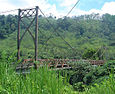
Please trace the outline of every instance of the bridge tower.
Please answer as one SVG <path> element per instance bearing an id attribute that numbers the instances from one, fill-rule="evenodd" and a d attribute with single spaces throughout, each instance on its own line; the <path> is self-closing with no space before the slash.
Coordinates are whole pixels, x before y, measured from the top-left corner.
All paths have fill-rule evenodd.
<path id="1" fill-rule="evenodd" d="M 21 59 L 20 58 L 20 46 L 24 36 L 25 36 L 26 32 L 28 32 L 31 36 L 34 42 L 35 48 L 35 58 L 34 56 L 36 62 L 38 59 L 38 54 L 37 56 L 38 50 L 38 11 L 39 7 L 37 5 L 35 8 L 23 9 L 19 9 L 18 12 L 18 26 L 17 41 L 17 51 L 18 49 L 17 56 L 17 60 Z M 28 26 L 26 26 L 26 25 L 22 19 L 23 19 L 25 18 L 29 19 L 30 17 L 32 20 Z M 35 23 L 35 34 L 34 36 L 30 30 L 29 30 L 32 25 L 33 24 Z M 21 33 L 21 27 L 20 29 L 21 23 L 26 27 L 26 28 L 23 33 L 21 37 L 20 31 Z"/>

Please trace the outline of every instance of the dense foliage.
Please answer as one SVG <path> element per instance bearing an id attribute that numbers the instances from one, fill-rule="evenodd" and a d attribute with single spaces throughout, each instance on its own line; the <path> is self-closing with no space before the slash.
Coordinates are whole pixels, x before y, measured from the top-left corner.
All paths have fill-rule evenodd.
<path id="1" fill-rule="evenodd" d="M 86 87 L 87 87 L 87 88 L 91 86 L 95 86 L 95 84 L 101 83 L 103 80 L 108 79 L 111 72 L 114 74 L 115 72 L 115 61 L 110 61 L 106 62 L 103 66 L 90 65 L 90 63 L 81 61 L 77 62 L 74 62 L 72 65 L 72 69 L 67 71 L 62 71 L 62 73 L 64 72 L 65 74 L 66 72 L 69 78 L 69 82 L 73 87 L 75 90 L 80 91 L 84 91 Z"/>
<path id="2" fill-rule="evenodd" d="M 104 94 L 102 93 L 107 94 L 114 94 L 115 92 L 115 75 L 113 74 L 112 74 L 108 77 L 109 78 L 102 81 L 104 82 L 96 84 L 95 83 L 95 87 L 92 87 L 89 89 L 86 88 L 85 92 L 82 94 Z"/>
<path id="3" fill-rule="evenodd" d="M 7 17 L 3 15 L 1 15 L 0 18 L 0 38 L 4 38 L 8 37 L 8 35 L 16 31 L 17 27 L 16 25 L 17 21 L 17 19 L 16 21 L 17 17 L 12 15 L 8 15 Z"/>
<path id="4" fill-rule="evenodd" d="M 52 28 L 52 26 L 47 22 L 46 18 L 41 15 L 39 17 L 39 47 L 38 49 L 39 53 L 39 58 L 76 58 L 81 59 L 79 58 L 90 59 L 115 59 L 115 16 L 107 14 L 100 16 L 97 14 L 93 14 L 89 15 L 83 15 L 83 16 L 68 18 L 70 17 L 61 18 L 57 19 L 52 17 L 47 17 L 47 18 L 53 26 Z M 9 15 L 8 16 L 0 15 L 0 50 L 7 49 L 10 51 L 12 51 L 16 50 L 16 42 L 17 20 L 17 16 Z M 26 35 L 24 38 L 24 39 L 21 44 L 21 55 L 22 55 L 26 58 L 30 57 L 32 58 L 34 54 L 34 44 L 32 40 L 32 39 L 28 33 L 26 33 Z M 60 37 L 54 30 L 53 27 L 58 31 L 62 37 L 74 48 L 72 50 Z M 21 35 L 23 31 L 24 33 L 25 28 L 23 24 L 21 22 Z M 28 19 L 23 19 L 24 23 L 28 25 L 30 23 Z M 33 32 L 34 35 L 34 24 L 30 30 Z M 98 53 L 95 53 L 97 52 L 99 48 L 101 48 Z M 91 56 L 94 55 L 93 57 Z"/>
<path id="5" fill-rule="evenodd" d="M 20 71 L 18 74 L 15 70 L 15 66 L 16 67 L 18 62 L 14 62 L 16 63 L 14 64 L 11 63 L 15 60 L 13 60 L 13 55 L 8 57 L 6 60 L 6 57 L 5 52 L 3 52 L 2 57 L 0 59 L 0 94 L 70 94 L 74 92 L 72 89 L 72 87 L 68 84 L 64 80 L 61 76 L 57 75 L 56 72 L 51 70 L 49 71 L 47 67 L 39 68 L 39 70 L 30 69 L 32 70 L 30 70 L 30 74 L 22 75 Z"/>
<path id="6" fill-rule="evenodd" d="M 6 52 L 4 51 L 3 51 L 0 58 L 0 94 L 26 94 L 37 94 L 35 93 L 42 94 L 102 94 L 100 93 L 109 94 L 114 94 L 115 92 L 115 74 L 114 76 L 115 68 L 115 61 L 108 61 L 105 65 L 100 67 L 96 66 L 95 67 L 90 65 L 89 63 L 81 62 L 83 61 L 77 62 L 73 62 L 72 65 L 73 66 L 72 70 L 66 70 L 62 72 L 59 71 L 57 72 L 50 69 L 50 70 L 46 67 L 40 68 L 37 70 L 31 69 L 30 74 L 23 75 L 15 71 L 15 66 L 17 66 L 18 62 L 13 63 L 11 62 L 16 61 L 14 53 L 12 55 L 6 56 Z M 72 85 L 72 86 L 70 85 L 71 83 Z M 62 73 L 62 77 L 61 75 Z M 68 82 L 69 80 L 69 84 Z M 81 92 L 82 91 L 84 92 Z"/>

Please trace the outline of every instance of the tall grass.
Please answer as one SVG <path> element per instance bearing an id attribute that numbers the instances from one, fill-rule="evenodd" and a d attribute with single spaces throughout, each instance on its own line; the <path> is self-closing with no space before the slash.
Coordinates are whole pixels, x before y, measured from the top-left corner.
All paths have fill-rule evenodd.
<path id="1" fill-rule="evenodd" d="M 16 74 L 16 73 L 13 67 L 12 67 L 8 64 L 4 62 L 0 62 L 0 94 L 71 94 L 73 92 L 71 87 L 65 83 L 65 82 L 62 77 L 63 76 L 57 75 L 57 73 L 56 72 L 52 70 L 48 70 L 48 68 L 46 67 L 40 68 L 37 70 L 31 69 L 31 70 L 30 74 L 23 75 L 21 74 Z"/>
<path id="2" fill-rule="evenodd" d="M 84 93 L 82 94 L 115 94 L 115 74 L 110 74 L 109 78 L 105 80 L 101 83 L 99 84 L 95 84 L 95 88 L 93 85 L 90 89 L 86 89 Z"/>
<path id="3" fill-rule="evenodd" d="M 103 82 L 99 84 L 95 84 L 95 88 L 93 85 L 91 88 L 86 88 L 84 92 L 77 92 L 73 91 L 73 88 L 65 81 L 68 80 L 66 77 L 64 78 L 59 74 L 56 73 L 56 71 L 50 70 L 46 67 L 41 68 L 37 69 L 39 70 L 31 69 L 30 73 L 25 75 L 19 74 L 18 75 L 15 71 L 15 68 L 12 66 L 11 65 L 12 60 L 10 59 L 6 60 L 5 56 L 4 55 L 1 61 L 0 59 L 0 94 L 115 94 L 115 75 L 113 74 L 110 75 L 108 79 L 104 80 Z"/>

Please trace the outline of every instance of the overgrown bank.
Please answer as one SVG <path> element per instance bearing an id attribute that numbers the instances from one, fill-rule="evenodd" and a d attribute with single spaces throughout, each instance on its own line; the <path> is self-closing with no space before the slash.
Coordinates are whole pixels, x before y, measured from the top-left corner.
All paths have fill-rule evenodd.
<path id="1" fill-rule="evenodd" d="M 12 67 L 12 62 L 16 61 L 13 55 L 6 58 L 5 51 L 0 58 L 0 94 L 103 94 L 101 93 L 108 94 L 114 94 L 115 92 L 115 73 L 114 75 L 115 67 L 115 61 L 108 61 L 104 66 L 100 67 L 96 66 L 92 66 L 88 63 L 80 62 L 74 62 L 74 66 L 72 70 L 63 71 L 63 72 L 50 71 L 46 68 L 48 67 L 41 68 L 38 70 L 36 70 L 32 69 L 30 74 L 24 75 L 18 75 L 16 74 L 14 64 Z M 112 75 L 111 73 L 112 71 Z"/>

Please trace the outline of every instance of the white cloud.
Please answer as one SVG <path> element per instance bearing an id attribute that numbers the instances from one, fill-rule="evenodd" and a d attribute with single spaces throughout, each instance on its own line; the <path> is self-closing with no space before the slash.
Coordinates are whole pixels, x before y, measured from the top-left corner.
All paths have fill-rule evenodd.
<path id="1" fill-rule="evenodd" d="M 0 13 L 6 11 L 11 10 L 17 8 L 15 6 L 8 3 L 7 4 L 7 0 L 0 0 Z M 12 12 L 11 14 L 13 14 Z M 7 12 L 7 14 L 8 14 L 8 13 Z"/>
<path id="2" fill-rule="evenodd" d="M 60 0 L 62 1 L 60 5 L 60 6 L 65 7 L 69 7 L 76 3 L 78 0 Z"/>
<path id="3" fill-rule="evenodd" d="M 99 10 L 93 9 L 88 12 L 90 13 L 96 13 L 103 14 L 107 13 L 113 15 L 115 15 L 115 2 L 106 2 L 101 9 L 102 10 Z"/>
<path id="4" fill-rule="evenodd" d="M 78 9 L 74 9 L 70 16 L 77 16 L 86 14 L 99 13 L 101 15 L 107 13 L 113 15 L 115 15 L 115 2 L 106 2 L 100 10 L 94 9 L 92 9 L 88 11 L 86 11 Z"/>
<path id="5" fill-rule="evenodd" d="M 48 0 L 23 0 L 21 4 L 21 1 L 19 5 L 18 3 L 18 6 L 14 5 L 16 4 L 10 3 L 9 4 L 10 0 L 0 0 L 0 12 L 9 10 L 21 8 L 21 9 L 26 8 L 38 6 L 46 13 L 48 13 L 46 14 L 52 13 L 57 15 L 58 13 L 56 7 L 56 5 L 54 4 L 52 5 L 48 3 Z M 12 14 L 17 14 L 17 12 L 12 12 L 14 13 L 9 13 Z"/>
<path id="6" fill-rule="evenodd" d="M 16 6 L 10 5 L 12 4 L 7 3 L 7 0 L 0 0 L 0 11 L 8 10 L 16 8 L 14 7 Z"/>
<path id="7" fill-rule="evenodd" d="M 70 9 L 71 9 L 74 4 L 75 4 L 76 0 L 58 0 L 58 3 L 60 3 L 60 7 L 64 7 L 64 9 L 60 11 L 59 10 L 61 9 L 57 9 L 56 4 L 52 4 L 48 3 L 48 0 L 22 0 L 19 2 L 21 3 L 17 5 L 19 6 L 14 5 L 16 4 L 10 3 L 9 4 L 10 0 L 0 0 L 0 11 L 5 11 L 19 8 L 23 8 L 21 9 L 35 6 L 38 6 L 42 9 L 45 14 L 50 14 L 50 13 L 54 15 L 55 16 L 60 17 L 65 16 Z M 75 8 L 69 16 L 76 16 L 81 15 L 94 13 L 98 13 L 102 14 L 107 13 L 114 15 L 115 15 L 115 2 L 106 2 L 100 10 L 94 9 L 92 9 L 88 11 L 81 10 L 77 8 Z M 17 11 L 12 13 L 10 14 L 18 14 Z"/>
<path id="8" fill-rule="evenodd" d="M 115 15 L 115 2 L 107 2 L 107 4 L 106 2 L 102 8 L 102 12 L 104 13 L 108 13 L 112 15 Z"/>
<path id="9" fill-rule="evenodd" d="M 115 15 L 115 2 L 106 2 L 102 7 L 100 10 L 96 9 L 92 9 L 88 11 L 80 10 L 82 9 L 75 8 L 69 16 L 77 16 L 82 15 L 95 13 L 99 13 L 101 15 L 107 13 L 113 15 Z M 66 15 L 69 9 L 70 10 L 71 9 L 74 4 L 75 4 L 76 0 L 58 0 L 61 2 L 61 6 L 66 7 L 66 9 L 62 11 L 63 13 L 59 14 L 64 16 L 64 13 Z"/>

